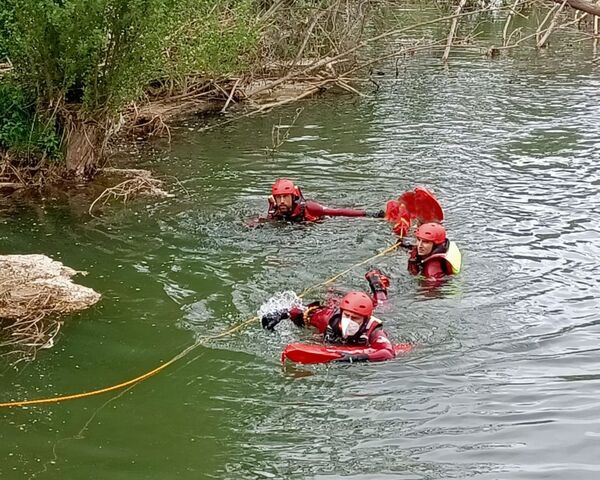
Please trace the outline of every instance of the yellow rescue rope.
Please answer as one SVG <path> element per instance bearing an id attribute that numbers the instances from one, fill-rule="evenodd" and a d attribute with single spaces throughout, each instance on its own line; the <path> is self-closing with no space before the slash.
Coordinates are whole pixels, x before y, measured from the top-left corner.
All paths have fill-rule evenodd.
<path id="1" fill-rule="evenodd" d="M 219 334 L 199 338 L 196 342 L 185 349 L 169 360 L 155 368 L 143 374 L 131 379 L 111 386 L 75 394 L 30 400 L 15 401 L 0 403 L 0 408 L 18 407 L 44 404 L 57 403 L 72 400 L 80 399 L 103 394 L 122 389 L 139 383 L 157 374 L 185 356 L 201 345 L 210 340 L 214 340 L 228 336 L 240 330 L 246 326 L 259 320 L 257 315 L 234 326 Z M 328 279 L 322 282 L 312 286 L 303 291 L 299 296 L 300 298 L 319 287 L 330 284 L 345 274 L 360 266 L 372 261 L 377 258 L 385 255 L 396 249 L 398 245 L 395 244 L 361 262 L 356 264 Z"/>

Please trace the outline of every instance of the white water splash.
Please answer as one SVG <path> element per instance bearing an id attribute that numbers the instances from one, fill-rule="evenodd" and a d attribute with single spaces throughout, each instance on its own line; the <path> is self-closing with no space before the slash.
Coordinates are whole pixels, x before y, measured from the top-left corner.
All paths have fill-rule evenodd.
<path id="1" fill-rule="evenodd" d="M 283 292 L 278 292 L 265 302 L 262 304 L 257 313 L 258 317 L 261 318 L 265 315 L 280 310 L 288 310 L 295 307 L 300 308 L 304 308 L 301 300 L 295 292 L 291 291 L 285 291 Z"/>

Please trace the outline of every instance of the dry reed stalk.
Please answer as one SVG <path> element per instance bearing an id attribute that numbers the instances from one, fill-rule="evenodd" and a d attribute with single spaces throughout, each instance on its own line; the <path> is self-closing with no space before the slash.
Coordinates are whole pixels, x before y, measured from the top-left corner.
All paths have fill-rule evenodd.
<path id="1" fill-rule="evenodd" d="M 309 73 L 322 68 L 329 63 L 336 62 L 348 57 L 363 48 L 378 41 L 412 31 L 422 27 L 431 25 L 453 19 L 477 14 L 489 11 L 490 7 L 486 7 L 467 12 L 463 12 L 413 24 L 399 29 L 393 29 L 363 40 L 356 45 L 332 57 L 317 60 L 299 71 L 293 71 L 262 87 L 252 92 L 252 97 L 264 91 L 272 89 L 280 85 L 290 81 L 299 76 L 306 75 Z M 500 11 L 511 7 L 503 7 L 496 9 Z"/>
<path id="2" fill-rule="evenodd" d="M 221 113 L 225 113 L 228 107 L 234 96 L 236 89 L 238 86 L 242 78 L 238 78 L 233 86 L 225 104 L 221 110 Z"/>
<path id="3" fill-rule="evenodd" d="M 503 46 L 506 46 L 509 39 L 510 38 L 507 38 L 508 29 L 514 15 L 515 15 L 516 9 L 521 0 L 515 0 L 515 1 L 508 14 L 503 30 Z"/>
<path id="4" fill-rule="evenodd" d="M 539 33 L 543 35 L 548 29 L 543 29 L 545 30 L 537 31 L 534 33 L 521 38 L 513 44 L 502 47 L 496 47 L 497 50 L 505 50 L 515 48 L 519 46 L 524 42 L 534 37 L 538 37 Z M 557 26 L 555 29 L 564 29 L 577 23 L 581 21 L 581 19 L 587 16 L 587 13 L 585 13 L 580 17 L 576 18 L 573 20 Z"/>
<path id="5" fill-rule="evenodd" d="M 536 32 L 536 44 L 539 43 L 540 39 L 542 35 L 545 31 L 544 26 L 545 26 L 547 21 L 554 15 L 556 11 L 559 7 L 559 5 L 553 5 L 552 7 L 546 14 L 542 21 L 538 24 Z"/>
<path id="6" fill-rule="evenodd" d="M 594 15 L 593 26 L 593 33 L 594 37 L 593 46 L 593 56 L 596 57 L 598 48 L 598 44 L 600 27 L 600 18 L 596 15 Z"/>

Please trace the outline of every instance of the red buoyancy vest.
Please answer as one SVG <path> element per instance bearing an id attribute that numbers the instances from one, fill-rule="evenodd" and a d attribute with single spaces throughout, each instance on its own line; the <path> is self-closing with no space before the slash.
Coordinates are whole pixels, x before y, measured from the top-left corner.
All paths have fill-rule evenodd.
<path id="1" fill-rule="evenodd" d="M 356 341 L 357 344 L 369 346 L 371 342 L 372 336 L 375 330 L 382 327 L 382 322 L 375 317 L 371 316 L 368 321 L 366 327 L 363 331 L 360 335 Z"/>
<path id="2" fill-rule="evenodd" d="M 317 307 L 312 310 L 307 310 L 304 322 L 314 327 L 321 333 L 325 333 L 328 325 L 341 337 L 341 313 L 339 309 L 334 307 Z M 371 336 L 376 329 L 382 327 L 382 323 L 378 318 L 371 316 L 365 327 L 362 327 L 356 335 L 350 339 L 350 344 L 367 346 L 370 344 Z"/>
<path id="3" fill-rule="evenodd" d="M 318 307 L 309 308 L 305 313 L 305 324 L 315 327 L 319 333 L 324 334 L 330 321 L 339 311 L 336 307 L 326 306 L 316 306 Z"/>
<path id="4" fill-rule="evenodd" d="M 382 327 L 382 322 L 378 319 L 372 316 L 367 323 L 365 327 L 360 329 L 356 336 L 341 342 L 344 344 L 360 346 L 371 349 L 375 349 L 373 352 L 365 353 L 366 357 L 362 360 L 375 361 L 381 361 L 390 359 L 395 357 L 396 353 L 392 344 Z M 329 326 L 335 331 L 341 340 L 341 332 L 340 328 L 341 318 L 341 314 L 339 308 L 333 307 L 313 306 L 306 310 L 304 314 L 304 323 L 315 327 L 320 333 L 324 334 Z"/>

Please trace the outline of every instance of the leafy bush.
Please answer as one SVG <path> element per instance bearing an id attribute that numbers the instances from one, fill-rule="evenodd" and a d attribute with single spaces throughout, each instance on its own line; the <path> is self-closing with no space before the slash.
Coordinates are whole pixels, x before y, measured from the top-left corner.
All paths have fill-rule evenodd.
<path id="1" fill-rule="evenodd" d="M 10 26 L 13 20 L 13 9 L 8 9 L 2 8 L 0 11 L 0 63 L 5 61 L 8 54 L 8 50 L 7 45 L 10 33 Z"/>
<path id="2" fill-rule="evenodd" d="M 43 119 L 35 113 L 34 104 L 16 84 L 9 80 L 0 80 L 0 150 L 8 150 L 26 156 L 46 155 L 55 159 L 60 157 L 60 139 L 53 120 L 49 119 Z"/>
<path id="3" fill-rule="evenodd" d="M 14 36 L 7 47 L 20 81 L 29 90 L 37 92 L 39 105 L 55 106 L 70 103 L 83 104 L 86 111 L 93 114 L 116 111 L 134 96 L 139 94 L 156 69 L 157 62 L 160 57 L 160 45 L 165 26 L 163 18 L 168 12 L 170 0 L 75 0 L 65 1 L 41 0 L 18 0 L 19 8 L 14 9 Z"/>
<path id="4" fill-rule="evenodd" d="M 179 77 L 194 73 L 218 74 L 233 71 L 239 64 L 240 55 L 253 44 L 250 0 L 73 0 L 67 1 L 45 0 L 6 0 L 13 8 L 15 35 L 11 36 L 7 49 L 16 68 L 19 79 L 29 90 L 37 92 L 41 105 L 72 103 L 82 104 L 85 111 L 95 115 L 116 113 L 129 102 L 139 97 L 152 81 L 173 76 Z"/>
<path id="5" fill-rule="evenodd" d="M 234 73 L 245 68 L 245 60 L 258 45 L 259 30 L 254 0 L 0 0 L 4 4 L 0 13 L 0 55 L 8 56 L 14 65 L 14 76 L 18 89 L 12 83 L 2 86 L 0 118 L 0 146 L 22 149 L 30 142 L 27 148 L 57 150 L 55 130 L 73 132 L 73 121 L 105 126 L 132 101 L 141 97 L 151 84 L 164 81 L 174 84 L 192 74 L 211 76 Z M 46 125 L 41 119 L 53 118 L 57 124 Z M 101 150 L 102 139 L 98 136 L 99 145 L 89 146 Z"/>
<path id="6" fill-rule="evenodd" d="M 234 0 L 229 2 L 209 0 L 184 0 L 179 2 L 175 14 L 177 20 L 172 27 L 166 43 L 165 67 L 164 76 L 168 79 L 177 80 L 192 74 L 205 74 L 210 76 L 234 73 L 248 68 L 247 62 L 250 54 L 258 47 L 259 29 L 256 18 L 255 6 L 251 0 Z"/>

